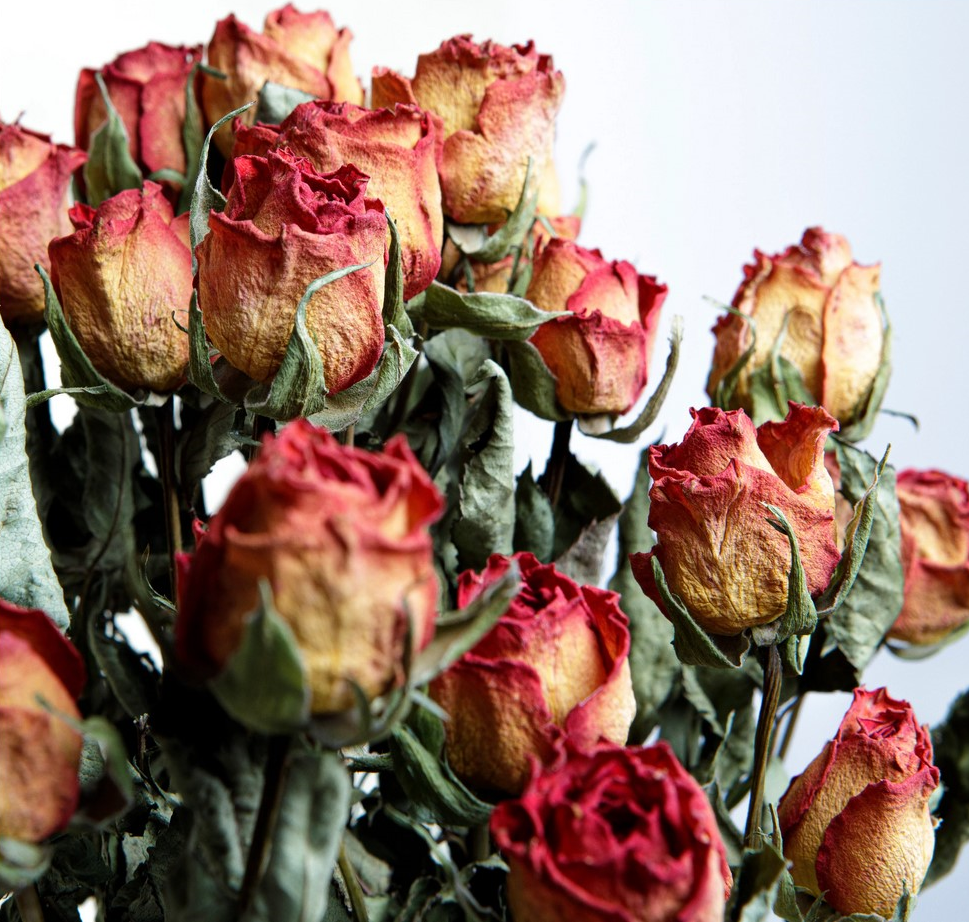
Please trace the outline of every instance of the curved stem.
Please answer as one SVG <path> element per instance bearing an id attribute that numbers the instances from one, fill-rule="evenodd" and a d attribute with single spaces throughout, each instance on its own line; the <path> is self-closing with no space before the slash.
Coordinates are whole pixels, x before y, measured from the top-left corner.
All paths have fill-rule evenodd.
<path id="1" fill-rule="evenodd" d="M 783 671 L 779 653 L 776 646 L 772 644 L 767 648 L 762 658 L 764 669 L 763 693 L 755 736 L 754 762 L 751 778 L 751 790 L 744 842 L 746 848 L 754 847 L 754 838 L 759 831 L 763 806 L 764 785 L 768 763 L 770 759 L 773 730 L 780 694 Z"/>
<path id="2" fill-rule="evenodd" d="M 175 559 L 182 546 L 180 506 L 175 468 L 175 443 L 174 396 L 168 398 L 163 406 L 156 409 L 156 418 L 159 435 L 159 472 L 164 500 L 166 534 L 172 594 L 175 590 L 176 570 Z"/>
<path id="3" fill-rule="evenodd" d="M 778 749 L 778 755 L 781 760 L 785 759 L 792 739 L 794 730 L 804 700 L 804 696 L 800 691 L 792 707 L 790 708 L 786 727 Z"/>

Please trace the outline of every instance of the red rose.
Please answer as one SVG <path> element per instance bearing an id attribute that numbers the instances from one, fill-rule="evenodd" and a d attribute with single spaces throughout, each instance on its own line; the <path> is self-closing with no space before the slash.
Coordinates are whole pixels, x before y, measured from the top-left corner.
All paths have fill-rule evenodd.
<path id="1" fill-rule="evenodd" d="M 50 137 L 22 128 L 17 123 L 9 125 L 0 122 L 0 290 L 0 316 L 7 325 L 41 321 L 45 308 L 44 286 L 33 266 L 38 262 L 49 272 L 47 245 L 52 238 L 69 232 L 71 227 L 68 217 L 68 198 L 71 176 L 87 160 L 84 152 L 51 142 Z"/>
<path id="2" fill-rule="evenodd" d="M 716 819 L 704 792 L 678 761 L 664 741 L 645 748 L 599 747 L 587 753 L 568 746 L 555 765 L 536 771 L 520 799 L 501 802 L 492 815 L 491 830 L 509 865 L 508 899 L 515 922 L 721 922 L 732 881 Z"/>
<path id="3" fill-rule="evenodd" d="M 368 178 L 350 165 L 328 174 L 319 174 L 308 161 L 283 150 L 270 152 L 267 158 L 244 156 L 233 160 L 235 176 L 224 211 L 209 214 L 209 232 L 198 247 L 198 301 L 210 340 L 232 365 L 256 380 L 269 381 L 277 371 L 292 335 L 297 307 L 310 281 L 349 266 L 370 264 L 318 290 L 307 306 L 307 327 L 318 343 L 328 391 L 340 392 L 370 374 L 380 357 L 384 338 L 382 315 L 387 225 L 382 202 L 364 197 Z"/>
<path id="4" fill-rule="evenodd" d="M 889 919 L 904 890 L 917 895 L 935 849 L 933 825 L 928 801 L 939 783 L 939 773 L 932 763 L 932 746 L 927 726 L 919 726 L 908 702 L 892 699 L 883 688 L 872 692 L 859 687 L 835 737 L 801 774 L 794 778 L 778 806 L 785 855 L 791 862 L 794 882 L 820 896 L 842 914 L 877 913 Z"/>
<path id="5" fill-rule="evenodd" d="M 769 524 L 765 502 L 776 506 L 785 514 L 797 537 L 808 589 L 813 596 L 825 590 L 840 558 L 836 542 L 834 486 L 824 464 L 824 441 L 839 425 L 823 409 L 792 404 L 786 420 L 755 426 L 742 410 L 728 412 L 715 408 L 691 410 L 694 422 L 681 444 L 652 446 L 649 450 L 650 496 L 649 526 L 657 533 L 658 544 L 651 552 L 630 555 L 633 572 L 646 594 L 664 608 L 653 578 L 651 557 L 658 557 L 671 592 L 678 595 L 699 625 L 713 634 L 735 635 L 752 626 L 766 624 L 782 616 L 786 610 L 791 554 L 788 538 Z"/>
<path id="6" fill-rule="evenodd" d="M 397 226 L 401 241 L 406 300 L 412 298 L 430 285 L 440 268 L 443 227 L 440 184 L 437 171 L 443 138 L 439 119 L 411 105 L 373 111 L 347 103 L 329 103 L 318 100 L 300 105 L 277 127 L 260 125 L 247 129 L 239 123 L 233 156 L 254 152 L 264 156 L 269 149 L 285 148 L 310 161 L 318 172 L 328 173 L 349 162 L 369 176 L 368 194 L 381 200 Z"/>
<path id="7" fill-rule="evenodd" d="M 884 322 L 878 300 L 880 265 L 862 266 L 854 262 L 847 239 L 812 227 L 804 233 L 801 243 L 771 257 L 755 249 L 755 263 L 744 268 L 745 280 L 734 297 L 733 306 L 756 323 L 756 350 L 740 374 L 732 405 L 752 410 L 749 388 L 750 374 L 767 362 L 786 318 L 787 324 L 779 355 L 791 362 L 800 373 L 811 396 L 843 425 L 857 418 L 883 360 Z M 717 340 L 707 389 L 712 399 L 720 382 L 750 346 L 751 328 L 742 315 L 726 314 L 712 328 Z"/>
<path id="8" fill-rule="evenodd" d="M 193 283 L 188 214 L 176 216 L 160 185 L 149 181 L 142 188 L 123 191 L 102 203 L 96 210 L 80 203 L 69 212 L 76 232 L 50 241 L 51 279 L 73 333 L 96 369 L 119 387 L 130 390 L 145 389 L 161 393 L 171 392 L 183 382 L 189 356 L 188 337 L 179 326 L 186 327 Z"/>
<path id="9" fill-rule="evenodd" d="M 94 75 L 101 74 L 111 100 L 127 131 L 131 156 L 146 175 L 169 168 L 185 175 L 188 166 L 183 141 L 183 131 L 186 115 L 186 88 L 193 67 L 201 58 L 201 47 L 173 46 L 152 42 L 143 48 L 123 54 L 99 70 L 86 68 L 81 71 L 77 86 L 74 119 L 76 143 L 82 149 L 89 150 L 92 136 L 106 120 L 107 112 Z"/>
<path id="10" fill-rule="evenodd" d="M 931 644 L 941 640 L 969 620 L 969 482 L 938 471 L 904 470 L 897 475 L 897 493 L 899 502 L 903 565 L 905 578 L 903 607 L 888 636 L 915 644 Z"/>
<path id="11" fill-rule="evenodd" d="M 0 836 L 37 843 L 65 827 L 74 813 L 79 794 L 78 769 L 83 737 L 59 715 L 80 720 L 80 714 L 75 703 L 86 681 L 82 657 L 41 610 L 21 608 L 0 599 L 0 792 Z"/>
<path id="12" fill-rule="evenodd" d="M 442 498 L 400 435 L 390 440 L 381 454 L 342 446 L 328 433 L 300 419 L 265 441 L 259 454 L 197 539 L 195 555 L 182 554 L 179 561 L 177 643 L 181 660 L 204 677 L 219 673 L 239 646 L 248 616 L 257 609 L 259 580 L 270 582 L 276 609 L 292 630 L 304 658 L 314 714 L 342 711 L 355 705 L 351 680 L 372 698 L 403 681 L 404 645 L 409 630 L 416 650 L 424 648 L 433 635 L 438 593 L 429 526 L 443 510 Z"/>
<path id="13" fill-rule="evenodd" d="M 556 378 L 556 396 L 565 409 L 579 414 L 621 414 L 630 409 L 642 393 L 647 381 L 647 368 L 667 287 L 658 283 L 655 277 L 638 275 L 630 262 L 607 262 L 598 250 L 588 250 L 560 237 L 549 241 L 536 258 L 526 298 L 545 311 L 571 311 L 574 316 L 555 319 L 540 326 L 530 340 Z"/>
<path id="14" fill-rule="evenodd" d="M 519 564 L 523 587 L 494 628 L 470 651 L 431 684 L 430 693 L 450 715 L 446 727 L 448 761 L 457 774 L 475 786 L 518 794 L 527 780 L 531 756 L 547 761 L 564 734 L 581 746 L 590 746 L 602 739 L 619 744 L 625 742 L 635 711 L 628 660 L 629 644 L 628 624 L 616 593 L 578 584 L 528 553 L 520 553 L 511 558 L 493 554 L 481 575 L 466 570 L 458 580 L 458 605 L 463 608 L 507 571 L 513 558 Z"/>
<path id="15" fill-rule="evenodd" d="M 231 15 L 218 22 L 207 50 L 208 64 L 226 75 L 224 80 L 204 74 L 202 80 L 202 105 L 208 124 L 212 125 L 229 112 L 255 99 L 266 81 L 301 90 L 321 99 L 363 103 L 363 88 L 353 72 L 348 49 L 353 34 L 347 29 L 336 29 L 328 12 L 300 13 L 291 3 L 266 15 L 263 34 L 257 33 Z M 225 125 L 215 136 L 215 142 L 224 155 L 229 156 L 233 143 L 231 129 Z M 242 116 L 250 124 L 254 118 L 255 112 L 250 110 Z"/>
<path id="16" fill-rule="evenodd" d="M 543 182 L 539 206 L 544 214 L 558 214 L 557 185 L 552 158 L 555 119 L 564 93 L 564 78 L 553 66 L 551 56 L 537 54 L 532 43 L 507 47 L 487 41 L 478 46 L 467 34 L 445 41 L 435 52 L 419 56 L 415 75 L 411 80 L 384 69 L 374 70 L 372 85 L 373 107 L 391 107 L 396 103 L 411 103 L 440 116 L 444 122 L 444 144 L 441 180 L 445 213 L 459 223 L 487 223 L 504 221 L 520 200 L 530 157 L 534 176 Z"/>

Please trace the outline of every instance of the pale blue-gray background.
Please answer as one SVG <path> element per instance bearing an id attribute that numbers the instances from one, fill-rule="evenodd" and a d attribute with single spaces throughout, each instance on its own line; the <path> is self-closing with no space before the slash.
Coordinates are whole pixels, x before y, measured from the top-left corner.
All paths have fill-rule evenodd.
<path id="1" fill-rule="evenodd" d="M 772 253 L 797 240 L 805 227 L 817 224 L 850 237 L 859 262 L 883 262 L 883 287 L 895 332 L 894 374 L 885 406 L 919 415 L 921 431 L 896 418 L 882 417 L 868 446 L 879 454 L 889 440 L 897 466 L 934 467 L 969 476 L 966 400 L 969 324 L 963 273 L 969 255 L 966 98 L 969 87 L 969 4 L 957 2 L 830 2 L 511 2 L 444 2 L 332 0 L 333 19 L 355 31 L 352 57 L 359 75 L 380 64 L 411 74 L 417 54 L 462 31 L 512 44 L 532 37 L 566 75 L 567 91 L 559 122 L 557 159 L 568 208 L 581 152 L 594 140 L 596 147 L 586 166 L 591 198 L 580 242 L 660 276 L 671 287 L 655 363 L 662 362 L 666 331 L 674 312 L 686 321 L 685 358 L 654 439 L 665 425 L 667 440 L 679 440 L 689 424 L 688 406 L 703 404 L 715 312 L 703 296 L 729 301 L 754 246 Z M 23 124 L 71 142 L 74 83 L 81 66 L 97 66 L 152 39 L 174 43 L 205 42 L 217 19 L 232 11 L 257 28 L 271 5 L 252 1 L 172 0 L 160 3 L 89 0 L 73 4 L 7 3 L 0 38 L 0 106 L 7 121 L 25 109 Z M 936 723 L 967 681 L 966 640 L 925 663 L 904 663 L 882 654 L 865 677 L 870 687 L 886 683 L 893 695 L 911 700 L 922 722 Z M 798 772 L 836 729 L 848 695 L 809 698 L 788 763 Z M 964 918 L 966 860 L 959 871 L 921 897 L 915 919 Z M 637 452 L 575 438 L 577 453 L 603 466 L 624 493 L 631 479 Z M 549 427 L 523 414 L 520 418 L 521 465 L 530 453 L 541 468 L 550 441 Z"/>

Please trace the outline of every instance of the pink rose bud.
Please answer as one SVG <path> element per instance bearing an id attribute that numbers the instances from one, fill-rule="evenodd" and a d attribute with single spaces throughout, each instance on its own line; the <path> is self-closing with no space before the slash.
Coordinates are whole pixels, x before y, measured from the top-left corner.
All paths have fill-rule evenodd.
<path id="1" fill-rule="evenodd" d="M 580 414 L 623 414 L 635 404 L 646 386 L 650 356 L 667 287 L 658 283 L 655 277 L 639 275 L 628 261 L 607 262 L 598 250 L 588 250 L 568 240 L 559 238 L 550 240 L 537 256 L 526 297 L 544 311 L 571 311 L 574 316 L 554 319 L 540 326 L 530 340 L 556 378 L 556 396 L 565 409 Z"/>
<path id="2" fill-rule="evenodd" d="M 311 693 L 311 711 L 318 714 L 342 711 L 355 706 L 352 681 L 371 699 L 402 683 L 407 632 L 416 651 L 424 648 L 433 636 L 438 591 L 429 526 L 443 511 L 441 496 L 400 435 L 390 440 L 380 454 L 340 445 L 332 435 L 300 419 L 265 441 L 261 451 L 197 539 L 196 552 L 179 559 L 177 647 L 181 660 L 201 678 L 219 673 L 240 645 L 248 616 L 258 608 L 260 579 L 269 581 L 276 610 L 293 631 L 302 655 Z"/>
<path id="3" fill-rule="evenodd" d="M 444 122 L 444 144 L 441 177 L 445 213 L 456 222 L 484 224 L 505 221 L 521 197 L 530 158 L 534 180 L 541 183 L 539 210 L 547 214 L 559 214 L 557 182 L 552 159 L 555 120 L 564 92 L 564 78 L 553 66 L 551 56 L 537 54 L 532 43 L 507 47 L 487 41 L 478 46 L 467 34 L 447 40 L 434 52 L 419 56 L 415 75 L 411 80 L 386 69 L 374 69 L 372 88 L 373 107 L 391 107 L 396 103 L 411 103 L 440 116 Z"/>
<path id="4" fill-rule="evenodd" d="M 125 53 L 99 70 L 86 68 L 81 71 L 77 86 L 74 119 L 77 146 L 88 151 L 93 134 L 107 121 L 107 111 L 94 75 L 101 75 L 113 105 L 118 112 L 127 132 L 131 156 L 146 176 L 158 170 L 169 169 L 185 174 L 188 168 L 183 139 L 187 100 L 187 85 L 193 67 L 201 58 L 201 47 L 171 46 L 151 41 L 146 47 Z"/>
<path id="5" fill-rule="evenodd" d="M 353 70 L 349 54 L 349 45 L 353 36 L 348 28 L 336 29 L 329 14 L 324 11 L 301 13 L 291 3 L 267 15 L 262 34 L 254 31 L 232 15 L 218 22 L 207 50 L 207 64 L 226 75 L 224 80 L 203 73 L 201 95 L 204 114 L 210 126 L 235 109 L 257 99 L 260 90 L 267 81 L 300 90 L 320 99 L 363 103 L 363 89 Z M 225 156 L 229 156 L 233 142 L 230 126 L 223 126 L 215 136 L 215 143 Z M 243 119 L 250 125 L 255 117 L 254 107 L 243 114 Z"/>
<path id="6" fill-rule="evenodd" d="M 458 581 L 458 606 L 465 606 L 507 572 L 512 559 L 518 562 L 524 586 L 494 628 L 472 649 L 431 684 L 430 694 L 450 715 L 445 725 L 448 762 L 457 774 L 476 787 L 519 793 L 528 779 L 530 759 L 549 760 L 563 734 L 582 746 L 590 746 L 602 739 L 619 744 L 625 743 L 635 710 L 628 660 L 629 644 L 628 620 L 620 609 L 617 593 L 577 584 L 549 564 L 543 565 L 530 553 L 520 553 L 511 558 L 493 554 L 481 575 L 466 570 Z"/>
<path id="7" fill-rule="evenodd" d="M 292 335 L 298 305 L 312 280 L 351 266 L 365 266 L 319 289 L 308 302 L 306 322 L 322 357 L 326 388 L 334 394 L 365 378 L 378 363 L 384 342 L 383 309 L 387 223 L 382 202 L 365 197 L 368 177 L 349 164 L 327 175 L 318 173 L 308 161 L 286 150 L 270 151 L 267 158 L 241 155 L 232 162 L 235 176 L 224 211 L 209 214 L 209 232 L 198 246 L 198 302 L 209 338 L 230 364 L 258 381 L 270 381 L 278 370 Z"/>
<path id="8" fill-rule="evenodd" d="M 72 175 L 86 160 L 86 153 L 66 146 L 53 144 L 49 137 L 20 127 L 17 123 L 8 125 L 0 122 L 0 285 L 0 317 L 7 326 L 42 321 L 45 308 L 44 286 L 34 267 L 37 262 L 50 272 L 47 245 L 52 238 L 70 232 L 71 224 L 68 215 L 68 198 Z"/>
<path id="9" fill-rule="evenodd" d="M 969 621 L 969 483 L 962 479 L 937 471 L 906 470 L 899 473 L 897 479 L 902 545 L 902 560 L 905 576 L 903 608 L 887 636 L 916 644 L 931 644 L 940 641 Z"/>
<path id="10" fill-rule="evenodd" d="M 160 185 L 149 181 L 140 189 L 125 190 L 103 202 L 96 210 L 80 203 L 70 210 L 75 233 L 50 241 L 51 280 L 73 333 L 96 369 L 115 385 L 130 391 L 145 389 L 161 394 L 175 390 L 184 380 L 189 358 L 187 327 L 193 282 L 188 213 L 176 217 Z"/>
<path id="11" fill-rule="evenodd" d="M 501 802 L 492 814 L 491 831 L 509 865 L 508 900 L 514 922 L 721 922 L 732 880 L 714 813 L 702 789 L 677 760 L 666 742 L 661 742 L 647 748 L 602 746 L 585 753 L 568 744 L 554 765 L 536 770 L 520 799 Z"/>
<path id="12" fill-rule="evenodd" d="M 715 408 L 691 410 L 694 422 L 681 444 L 652 446 L 649 450 L 650 496 L 649 526 L 657 533 L 658 544 L 651 552 L 630 555 L 634 575 L 646 594 L 664 608 L 652 573 L 651 558 L 659 559 L 670 590 L 680 598 L 699 625 L 713 634 L 735 635 L 752 626 L 770 623 L 786 612 L 791 555 L 788 538 L 771 525 L 765 502 L 781 509 L 797 537 L 808 589 L 814 597 L 826 589 L 840 557 L 836 542 L 834 487 L 824 464 L 824 443 L 838 425 L 823 408 L 791 404 L 787 419 L 755 427 L 742 409 L 728 412 Z"/>
<path id="13" fill-rule="evenodd" d="M 878 300 L 880 265 L 862 266 L 853 261 L 851 249 L 845 237 L 824 232 L 821 228 L 811 228 L 804 232 L 801 243 L 771 257 L 755 249 L 754 264 L 744 267 L 745 280 L 734 297 L 733 306 L 756 324 L 756 348 L 740 375 L 732 404 L 752 411 L 752 401 L 749 389 L 750 374 L 767 363 L 786 319 L 787 325 L 779 353 L 796 367 L 813 399 L 844 425 L 857 419 L 864 412 L 864 401 L 883 361 L 884 323 Z M 716 345 L 707 390 L 713 399 L 717 386 L 751 345 L 751 327 L 741 315 L 725 314 L 715 324 Z"/>
<path id="14" fill-rule="evenodd" d="M 63 718 L 81 719 L 75 702 L 87 681 L 82 658 L 42 610 L 21 608 L 0 599 L 0 780 L 0 836 L 36 844 L 65 827 L 74 813 L 79 795 L 78 769 L 83 737 Z"/>
<path id="15" fill-rule="evenodd" d="M 369 177 L 367 194 L 382 201 L 396 224 L 401 241 L 405 299 L 411 299 L 430 285 L 440 268 L 443 237 L 443 219 L 438 169 L 443 138 L 440 119 L 409 104 L 373 111 L 347 103 L 331 103 L 318 100 L 297 106 L 279 126 L 259 125 L 249 129 L 239 122 L 233 156 L 252 152 L 264 157 L 269 150 L 284 148 L 308 160 L 319 173 L 329 173 L 350 162 Z"/>
<path id="16" fill-rule="evenodd" d="M 930 863 L 934 847 L 934 830 L 928 802 L 939 783 L 939 773 L 932 763 L 932 746 L 927 726 L 919 726 L 909 703 L 891 698 L 884 688 L 871 692 L 859 687 L 835 737 L 800 775 L 794 778 L 778 806 L 785 855 L 793 864 L 791 870 L 795 883 L 821 897 L 841 914 L 876 913 L 890 919 L 904 891 L 917 895 Z"/>

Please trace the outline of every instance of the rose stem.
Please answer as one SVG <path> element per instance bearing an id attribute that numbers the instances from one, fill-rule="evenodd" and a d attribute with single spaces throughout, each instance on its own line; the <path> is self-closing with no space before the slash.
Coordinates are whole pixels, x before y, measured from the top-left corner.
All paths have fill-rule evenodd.
<path id="1" fill-rule="evenodd" d="M 569 455 L 569 445 L 573 422 L 572 418 L 555 424 L 552 447 L 543 477 L 545 490 L 553 509 L 557 507 L 560 499 L 565 477 L 565 471 Z"/>
<path id="2" fill-rule="evenodd" d="M 171 585 L 173 594 L 175 590 L 176 569 L 175 560 L 182 547 L 180 508 L 179 498 L 177 490 L 175 468 L 175 443 L 174 396 L 170 396 L 162 407 L 155 408 L 159 435 L 159 470 L 164 498 L 166 531 Z"/>
<path id="3" fill-rule="evenodd" d="M 344 430 L 342 434 L 341 441 L 342 445 L 351 447 L 354 445 L 355 433 L 355 425 L 351 422 Z"/>
<path id="4" fill-rule="evenodd" d="M 41 903 L 35 885 L 32 884 L 16 892 L 15 901 L 17 907 L 24 922 L 44 922 L 44 915 Z"/>
<path id="5" fill-rule="evenodd" d="M 754 760 L 751 781 L 751 788 L 744 843 L 746 848 L 753 848 L 755 834 L 760 828 L 766 772 L 771 753 L 772 734 L 781 691 L 782 669 L 780 657 L 776 645 L 772 644 L 761 655 L 764 672 L 763 691 L 755 737 Z"/>
<path id="6" fill-rule="evenodd" d="M 13 334 L 24 379 L 24 387 L 27 395 L 46 390 L 46 383 L 42 355 L 38 336 L 31 332 L 18 331 Z M 26 421 L 28 425 L 28 439 L 33 440 L 28 446 L 28 454 L 31 459 L 47 457 L 53 446 L 55 433 L 51 418 L 49 401 L 43 401 L 26 414 Z M 32 450 L 34 442 L 40 447 L 39 451 Z"/>
<path id="7" fill-rule="evenodd" d="M 363 891 L 358 878 L 350 862 L 346 851 L 344 838 L 341 842 L 338 857 L 338 866 L 345 883 L 351 906 L 353 916 L 361 922 L 369 922 L 369 915 Z"/>
<path id="8" fill-rule="evenodd" d="M 416 330 L 416 340 L 414 347 L 418 354 L 397 390 L 392 414 L 386 431 L 392 434 L 398 432 L 406 418 L 407 412 L 407 406 L 410 400 L 416 380 L 424 343 L 429 331 L 428 324 L 421 320 Z"/>
<path id="9" fill-rule="evenodd" d="M 277 735 L 270 738 L 261 798 L 239 896 L 239 917 L 243 916 L 250 906 L 262 877 L 268 857 L 284 788 L 286 759 L 291 745 L 291 737 L 287 735 Z"/>
<path id="10" fill-rule="evenodd" d="M 793 737 L 793 733 L 801 708 L 804 699 L 803 694 L 799 693 L 793 705 L 790 710 L 785 730 L 778 749 L 778 755 L 781 760 L 785 758 Z"/>
<path id="11" fill-rule="evenodd" d="M 471 858 L 477 862 L 484 861 L 491 855 L 491 844 L 490 831 L 488 823 L 483 823 L 473 827 L 470 831 L 470 836 Z"/>

